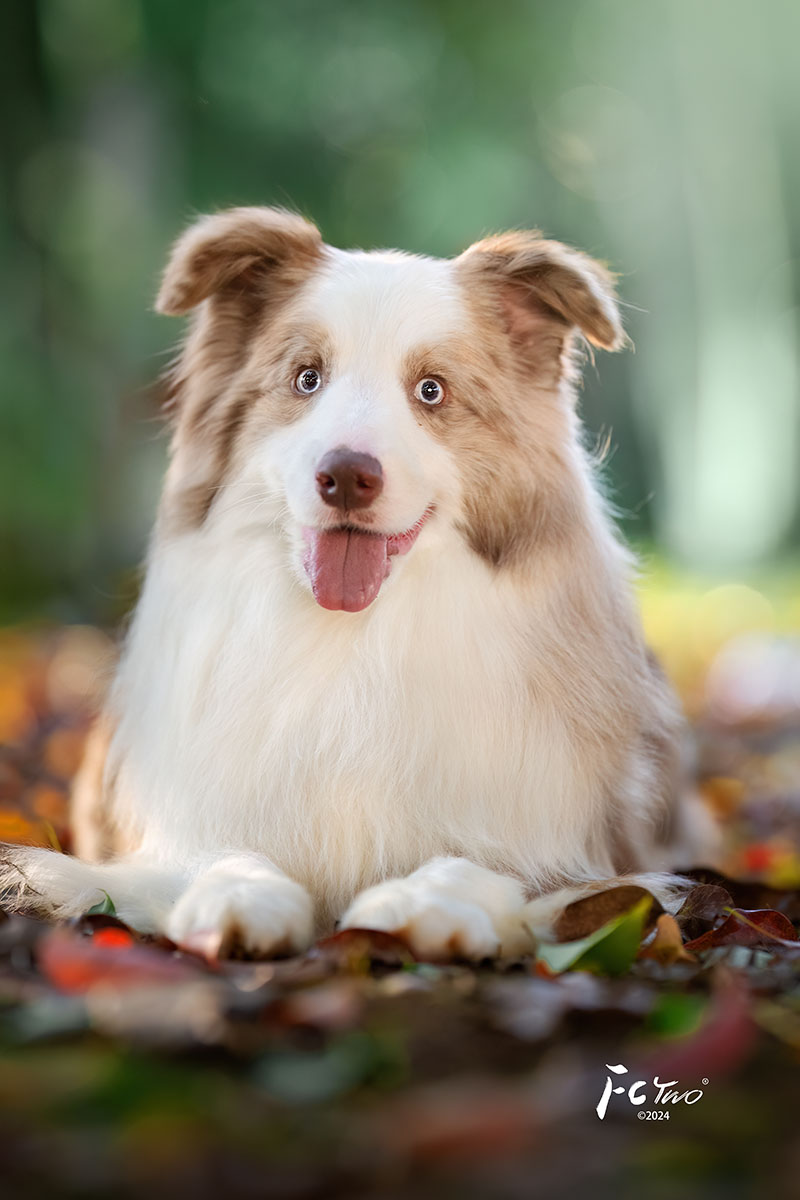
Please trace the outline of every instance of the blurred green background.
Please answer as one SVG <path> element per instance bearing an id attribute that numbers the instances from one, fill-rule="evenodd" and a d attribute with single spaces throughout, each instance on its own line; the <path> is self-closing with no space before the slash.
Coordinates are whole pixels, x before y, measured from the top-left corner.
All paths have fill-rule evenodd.
<path id="1" fill-rule="evenodd" d="M 154 384 L 181 328 L 150 310 L 168 244 L 193 214 L 236 203 L 282 203 L 314 216 L 331 242 L 452 254 L 491 229 L 533 225 L 606 259 L 619 273 L 635 354 L 604 356 L 587 373 L 583 407 L 592 438 L 613 437 L 610 478 L 628 535 L 692 570 L 737 579 L 794 556 L 799 540 L 798 291 L 800 287 L 800 70 L 800 7 L 795 0 L 507 0 L 494 4 L 462 0 L 6 0 L 0 9 L 3 187 L 0 215 L 2 255 L 0 498 L 0 620 L 34 615 L 103 622 L 125 603 L 125 573 L 141 559 L 166 453 Z"/>

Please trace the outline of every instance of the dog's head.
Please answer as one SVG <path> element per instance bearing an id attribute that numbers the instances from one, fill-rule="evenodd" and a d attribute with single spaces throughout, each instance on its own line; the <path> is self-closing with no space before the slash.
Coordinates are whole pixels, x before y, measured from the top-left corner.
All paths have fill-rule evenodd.
<path id="1" fill-rule="evenodd" d="M 171 382 L 177 425 L 165 503 L 167 527 L 173 531 L 201 525 L 221 506 L 247 526 L 259 512 L 288 539 L 299 576 L 324 608 L 358 612 L 370 605 L 399 558 L 437 537 L 459 537 L 477 554 L 500 568 L 520 561 L 539 541 L 563 536 L 575 518 L 583 476 L 570 383 L 577 335 L 608 350 L 624 341 L 610 274 L 582 254 L 528 231 L 489 237 L 450 261 L 390 252 L 341 251 L 323 244 L 317 228 L 299 216 L 276 209 L 243 207 L 203 219 L 177 241 L 156 304 L 161 313 L 198 313 Z"/>

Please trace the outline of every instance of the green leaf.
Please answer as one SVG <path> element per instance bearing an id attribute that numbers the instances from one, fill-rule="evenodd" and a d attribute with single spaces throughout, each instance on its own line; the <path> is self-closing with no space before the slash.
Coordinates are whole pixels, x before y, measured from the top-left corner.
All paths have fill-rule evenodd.
<path id="1" fill-rule="evenodd" d="M 619 975 L 627 971 L 636 956 L 652 903 L 651 896 L 645 896 L 631 908 L 586 937 L 566 943 L 539 943 L 536 959 L 541 962 L 552 972 L 558 974 L 568 970 L 585 970 L 601 975 Z"/>
<path id="2" fill-rule="evenodd" d="M 92 906 L 85 915 L 90 916 L 97 915 L 117 916 L 116 909 L 113 901 L 108 893 L 103 891 L 104 899 Z"/>
<path id="3" fill-rule="evenodd" d="M 699 1027 L 708 1004 L 707 996 L 696 993 L 664 993 L 657 997 L 654 1007 L 648 1015 L 645 1023 L 648 1030 L 666 1037 L 679 1037 L 695 1032 Z"/>

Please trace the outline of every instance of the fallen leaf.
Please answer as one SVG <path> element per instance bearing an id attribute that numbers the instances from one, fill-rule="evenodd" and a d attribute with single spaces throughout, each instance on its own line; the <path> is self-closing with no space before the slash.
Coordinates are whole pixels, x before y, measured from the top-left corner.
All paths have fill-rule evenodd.
<path id="1" fill-rule="evenodd" d="M 93 934 L 93 941 L 96 946 L 125 948 L 133 945 L 135 940 L 130 932 L 124 929 L 108 925 L 99 929 Z"/>
<path id="2" fill-rule="evenodd" d="M 127 988 L 197 978 L 202 972 L 197 963 L 134 943 L 108 945 L 98 941 L 97 935 L 91 938 L 63 929 L 56 929 L 39 940 L 36 947 L 36 955 L 41 970 L 49 980 L 64 992 L 83 992 L 98 984 L 110 984 L 117 988 Z"/>
<path id="3" fill-rule="evenodd" d="M 735 905 L 733 899 L 728 889 L 716 884 L 697 884 L 688 894 L 675 919 L 682 932 L 689 939 L 696 938 L 710 926 L 715 924 L 726 915 L 726 911 Z"/>
<path id="4" fill-rule="evenodd" d="M 664 913 L 657 918 L 655 935 L 651 941 L 640 949 L 638 953 L 638 958 L 653 959 L 660 963 L 667 965 L 680 961 L 692 963 L 696 962 L 696 957 L 684 948 L 680 927 L 675 918 L 668 914 Z"/>
<path id="5" fill-rule="evenodd" d="M 537 952 L 537 962 L 543 962 L 548 969 L 557 974 L 567 970 L 589 970 L 600 974 L 619 975 L 627 970 L 635 958 L 652 904 L 652 898 L 648 892 L 627 911 L 608 922 L 587 937 L 563 943 L 540 943 Z"/>
<path id="6" fill-rule="evenodd" d="M 374 964 L 392 967 L 400 967 L 414 962 L 415 958 L 406 943 L 392 934 L 375 930 L 351 928 L 319 940 L 310 953 L 309 958 L 321 958 L 333 969 L 356 974 L 366 974 Z"/>
<path id="7" fill-rule="evenodd" d="M 684 949 L 689 952 L 699 952 L 725 945 L 762 946 L 773 948 L 781 946 L 800 951 L 800 943 L 793 925 L 786 916 L 774 910 L 736 910 L 732 911 L 723 924 L 686 943 Z"/>
<path id="8" fill-rule="evenodd" d="M 104 899 L 100 901 L 87 910 L 85 916 L 94 916 L 98 915 L 103 916 L 107 915 L 112 916 L 116 916 L 116 908 L 112 899 L 108 893 L 103 891 Z"/>
<path id="9" fill-rule="evenodd" d="M 627 912 L 640 900 L 649 896 L 653 906 L 650 915 L 654 921 L 657 912 L 661 912 L 661 906 L 644 887 L 634 885 L 623 885 L 594 893 L 570 904 L 564 909 L 554 926 L 554 937 L 559 942 L 567 942 L 587 937 L 616 917 Z"/>
<path id="10" fill-rule="evenodd" d="M 708 1005 L 708 998 L 702 993 L 673 993 L 659 994 L 645 1021 L 645 1026 L 649 1031 L 664 1037 L 682 1037 L 695 1033 L 700 1026 Z"/>
<path id="11" fill-rule="evenodd" d="M 127 933 L 133 941 L 141 941 L 143 936 L 122 921 L 117 916 L 106 913 L 87 913 L 68 922 L 69 927 L 83 933 L 95 934 L 100 931 L 111 928 Z M 173 952 L 176 948 L 174 944 L 164 939 L 165 947 Z M 157 944 L 156 939 L 147 938 L 147 943 L 152 947 Z"/>
<path id="12" fill-rule="evenodd" d="M 800 921 L 800 891 L 772 886 L 764 882 L 734 878 L 706 868 L 702 868 L 683 872 L 699 884 L 719 886 L 725 889 L 732 898 L 729 906 L 741 909 L 754 909 L 771 908 L 788 916 L 790 920 Z"/>

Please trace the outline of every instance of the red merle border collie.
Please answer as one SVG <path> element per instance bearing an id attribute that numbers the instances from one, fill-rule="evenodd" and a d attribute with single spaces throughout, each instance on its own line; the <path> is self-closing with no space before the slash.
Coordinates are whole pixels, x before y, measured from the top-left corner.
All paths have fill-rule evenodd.
<path id="1" fill-rule="evenodd" d="M 8 849 L 0 878 L 16 903 L 61 916 L 81 913 L 107 891 L 124 920 L 211 956 L 236 950 L 263 956 L 300 950 L 333 922 L 397 932 L 422 956 L 479 958 L 524 951 L 566 901 L 619 878 L 664 871 L 691 856 L 702 825 L 690 813 L 680 769 L 681 722 L 673 695 L 644 644 L 631 590 L 632 560 L 614 533 L 584 450 L 574 396 L 581 343 L 616 350 L 625 341 L 609 272 L 579 252 L 528 231 L 487 237 L 453 260 L 334 249 L 299 215 L 271 208 L 239 208 L 202 219 L 178 239 L 157 300 L 161 313 L 194 315 L 172 382 L 173 448 L 138 609 L 75 791 L 76 858 L 36 849 Z M 646 882 L 668 903 L 672 877 L 650 874 Z"/>

